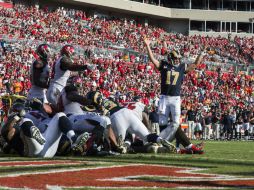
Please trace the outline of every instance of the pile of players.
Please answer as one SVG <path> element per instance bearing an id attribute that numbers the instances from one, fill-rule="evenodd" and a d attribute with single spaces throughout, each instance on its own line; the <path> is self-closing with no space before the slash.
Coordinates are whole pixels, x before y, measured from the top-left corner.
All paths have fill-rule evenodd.
<path id="1" fill-rule="evenodd" d="M 131 152 L 164 153 L 177 153 L 176 147 L 170 142 L 175 139 L 184 147 L 178 151 L 179 153 L 203 154 L 202 148 L 192 144 L 180 127 L 173 134 L 174 138 L 168 139 L 162 139 L 157 125 L 157 130 L 150 130 L 148 118 L 144 104 L 136 100 L 126 106 L 119 105 L 113 98 L 109 99 L 104 99 L 99 91 L 91 91 L 84 96 L 79 94 L 81 81 L 77 75 L 71 77 L 71 72 L 87 70 L 94 70 L 96 66 L 91 64 L 87 64 L 79 65 L 74 62 L 73 56 L 75 52 L 74 47 L 70 45 L 62 46 L 60 59 L 56 60 L 51 70 L 48 61 L 50 54 L 50 46 L 46 44 L 40 44 L 37 49 L 37 57 L 31 66 L 31 80 L 32 86 L 30 90 L 26 101 L 18 100 L 14 103 L 11 109 L 7 120 L 1 130 L 1 135 L 3 139 L 2 145 L 4 153 L 15 152 L 22 156 L 37 157 L 53 157 L 56 155 L 114 155 Z M 168 133 L 173 133 L 168 128 Z"/>

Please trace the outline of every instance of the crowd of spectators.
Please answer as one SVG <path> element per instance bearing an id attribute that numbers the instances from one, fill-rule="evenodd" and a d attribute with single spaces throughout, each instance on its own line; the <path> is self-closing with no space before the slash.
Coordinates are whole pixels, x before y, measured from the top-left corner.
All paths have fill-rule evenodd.
<path id="1" fill-rule="evenodd" d="M 142 35 L 153 40 L 152 48 L 158 58 L 162 58 L 168 50 L 178 50 L 186 63 L 192 62 L 204 45 L 209 47 L 204 59 L 205 60 L 196 71 L 191 73 L 186 76 L 182 90 L 183 110 L 194 108 L 198 111 L 205 112 L 204 117 L 212 107 L 224 113 L 233 108 L 242 108 L 254 104 L 254 77 L 244 72 L 236 72 L 236 67 L 242 65 L 246 67 L 254 65 L 254 38 L 234 38 L 187 36 L 177 33 L 167 33 L 164 29 L 153 26 L 140 24 L 132 20 L 89 16 L 83 11 L 63 8 L 51 9 L 46 7 L 42 9 L 15 4 L 14 9 L 0 9 L 0 35 L 1 39 L 0 54 L 0 95 L 9 94 L 26 95 L 31 85 L 29 77 L 29 69 L 35 55 L 34 51 L 37 45 L 43 42 L 50 44 L 54 50 L 49 62 L 51 66 L 58 56 L 59 50 L 66 43 L 75 45 L 77 53 L 75 58 L 78 63 L 83 64 L 89 62 L 97 65 L 97 69 L 92 72 L 79 73 L 83 80 L 84 94 L 92 88 L 98 88 L 106 97 L 115 96 L 120 102 L 129 101 L 136 95 L 141 96 L 144 103 L 150 105 L 157 104 L 160 87 L 159 74 L 148 60 L 142 40 Z"/>

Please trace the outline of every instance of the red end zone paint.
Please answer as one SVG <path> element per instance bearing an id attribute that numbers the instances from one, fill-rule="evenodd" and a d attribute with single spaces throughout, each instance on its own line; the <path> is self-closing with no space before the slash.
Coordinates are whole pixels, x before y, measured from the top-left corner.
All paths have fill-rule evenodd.
<path id="1" fill-rule="evenodd" d="M 206 187 L 210 188 L 223 187 L 245 187 L 247 188 L 254 187 L 254 179 L 249 180 L 241 179 L 242 180 L 230 178 L 225 180 L 219 179 L 217 175 L 201 174 L 190 173 L 190 169 L 186 168 L 181 168 L 152 165 L 132 165 L 130 166 L 126 166 L 102 168 L 81 169 L 78 171 L 71 171 L 41 174 L 28 174 L 12 177 L 0 177 L 0 186 L 5 187 L 22 188 L 41 189 L 45 189 L 47 185 L 69 187 L 83 187 L 87 186 L 100 187 L 161 187 L 167 188 L 186 187 Z M 166 181 L 153 180 L 151 181 L 139 180 L 136 176 L 162 176 L 168 177 Z M 135 175 L 135 180 L 130 179 Z"/>

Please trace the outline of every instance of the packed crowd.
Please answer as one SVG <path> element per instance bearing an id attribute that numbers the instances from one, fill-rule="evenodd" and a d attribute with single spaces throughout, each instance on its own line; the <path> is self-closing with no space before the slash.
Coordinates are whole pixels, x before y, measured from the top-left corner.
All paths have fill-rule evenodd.
<path id="1" fill-rule="evenodd" d="M 0 50 L 0 87 L 1 95 L 7 94 L 15 94 L 26 95 L 31 86 L 29 75 L 30 66 L 36 56 L 34 51 L 38 44 L 45 41 L 56 48 L 49 61 L 51 67 L 58 56 L 59 48 L 64 44 L 75 44 L 79 53 L 75 58 L 77 63 L 81 64 L 92 63 L 98 66 L 93 72 L 86 70 L 80 73 L 85 94 L 92 88 L 98 88 L 106 97 L 115 96 L 120 103 L 127 102 L 137 95 L 141 96 L 143 102 L 148 106 L 158 102 L 159 90 L 159 75 L 147 58 L 144 46 L 141 37 L 145 35 L 153 41 L 152 48 L 157 57 L 163 57 L 167 50 L 178 50 L 186 62 L 193 61 L 203 45 L 210 47 L 204 59 L 198 70 L 186 76 L 182 92 L 183 98 L 183 110 L 193 109 L 197 112 L 201 112 L 204 118 L 210 114 L 211 108 L 215 108 L 222 115 L 233 107 L 235 112 L 242 113 L 238 110 L 253 106 L 253 76 L 245 73 L 236 73 L 233 65 L 240 65 L 249 66 L 253 65 L 254 55 L 254 38 L 230 38 L 191 36 L 185 36 L 181 34 L 169 33 L 162 29 L 154 26 L 138 24 L 134 20 L 105 18 L 87 16 L 84 11 L 72 10 L 61 8 L 54 10 L 48 8 L 40 9 L 36 7 L 26 7 L 22 5 L 15 5 L 14 9 L 0 9 L 0 29 L 2 38 Z"/>

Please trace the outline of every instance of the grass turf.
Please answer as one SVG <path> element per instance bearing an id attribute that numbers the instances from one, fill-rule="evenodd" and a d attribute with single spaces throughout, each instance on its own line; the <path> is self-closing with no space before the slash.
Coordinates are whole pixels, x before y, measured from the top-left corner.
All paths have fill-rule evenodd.
<path id="1" fill-rule="evenodd" d="M 254 177 L 254 141 L 205 141 L 205 154 L 201 155 L 191 155 L 169 154 L 129 154 L 117 156 L 99 157 L 56 157 L 53 159 L 62 160 L 86 160 L 92 162 L 94 162 L 94 166 L 99 165 L 104 165 L 100 162 L 105 162 L 106 165 L 125 164 L 132 163 L 159 164 L 190 167 L 194 167 L 207 168 L 202 172 L 209 173 L 226 174 L 238 176 L 249 177 Z M 0 167 L 0 173 L 15 172 L 19 170 L 26 171 L 36 171 L 41 170 L 40 167 L 31 168 L 24 166 L 20 166 L 17 168 L 8 169 L 4 167 Z M 36 160 L 48 160 L 46 159 L 36 158 L 32 158 L 10 157 L 6 155 L 0 154 L 0 162 L 3 161 Z M 65 166 L 45 166 L 49 169 L 53 169 L 62 168 Z M 89 164 L 89 167 L 93 166 L 93 164 Z M 84 167 L 84 165 L 80 165 L 80 167 Z M 45 167 L 42 169 L 45 170 Z"/>

